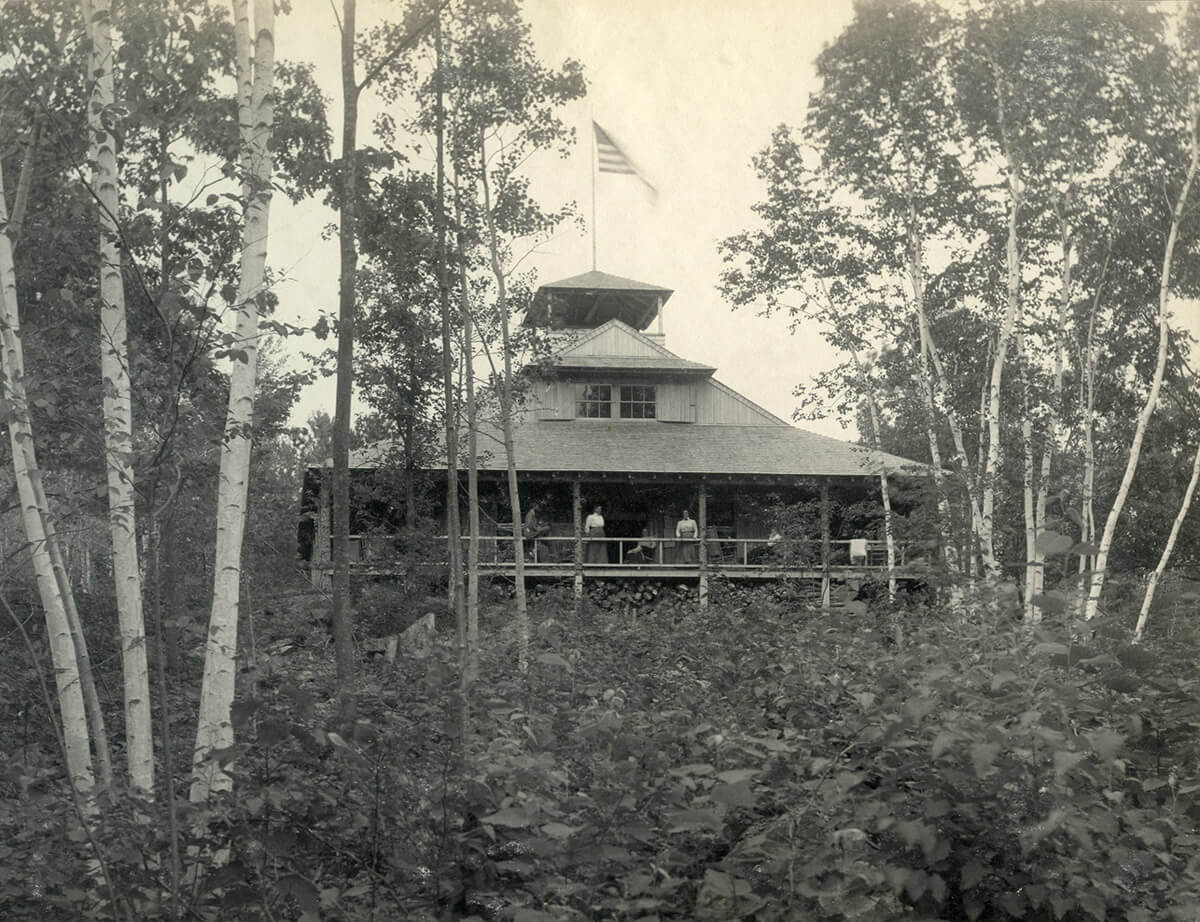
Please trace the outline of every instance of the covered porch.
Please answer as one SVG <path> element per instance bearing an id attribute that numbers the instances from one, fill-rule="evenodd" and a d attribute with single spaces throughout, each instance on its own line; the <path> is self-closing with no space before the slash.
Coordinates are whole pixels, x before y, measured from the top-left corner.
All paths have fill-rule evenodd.
<path id="1" fill-rule="evenodd" d="M 744 580 L 794 579 L 820 582 L 825 591 L 831 582 L 887 578 L 887 549 L 877 518 L 850 509 L 877 505 L 878 481 L 870 477 L 781 475 L 579 472 L 521 472 L 518 478 L 523 519 L 535 502 L 543 532 L 534 538 L 522 527 L 522 565 L 527 578 L 572 581 L 580 593 L 585 580 L 622 578 L 698 582 L 702 601 L 711 577 Z M 512 508 L 502 471 L 480 472 L 480 571 L 500 577 L 515 575 Z M 408 543 L 400 533 L 377 528 L 352 536 L 351 560 L 360 573 L 381 576 L 398 571 L 399 557 Z M 313 558 L 314 577 L 328 568 L 328 530 L 318 525 Z M 893 577 L 919 578 L 921 568 L 898 542 Z M 584 522 L 597 505 L 605 523 L 605 536 L 585 535 Z M 676 524 L 686 508 L 697 525 L 696 538 L 676 537 Z M 441 534 L 424 539 L 445 549 L 445 510 L 440 512 Z M 444 554 L 430 546 L 429 564 L 445 566 Z M 462 537 L 464 560 L 470 538 Z M 458 495 L 466 497 L 464 482 Z"/>

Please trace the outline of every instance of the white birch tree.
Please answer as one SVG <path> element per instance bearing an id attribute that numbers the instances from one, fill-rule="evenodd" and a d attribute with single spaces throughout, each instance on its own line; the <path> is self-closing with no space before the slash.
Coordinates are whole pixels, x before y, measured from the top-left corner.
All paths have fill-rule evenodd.
<path id="1" fill-rule="evenodd" d="M 24 359 L 20 335 L 16 277 L 6 200 L 3 191 L 3 178 L 0 173 L 0 267 L 0 371 L 2 375 L 4 407 L 23 526 L 46 622 L 55 680 L 68 775 L 76 791 L 87 792 L 94 783 L 88 723 L 75 646 L 61 587 L 52 562 L 45 523 L 48 513 L 36 487 L 39 474 L 25 382 Z"/>
<path id="2" fill-rule="evenodd" d="M 233 781 L 211 754 L 234 744 L 231 711 L 235 689 L 242 543 L 245 527 L 257 361 L 259 305 L 266 288 L 266 262 L 271 198 L 274 67 L 274 0 L 254 0 L 253 44 L 248 0 L 233 0 L 242 195 L 244 213 L 240 272 L 235 309 L 236 317 L 228 407 L 220 460 L 213 597 L 206 644 L 190 800 L 203 803 L 214 792 L 229 790 Z"/>
<path id="3" fill-rule="evenodd" d="M 1190 193 L 1200 164 L 1200 86 L 1195 85 L 1197 74 L 1193 69 L 1188 75 L 1193 85 L 1186 88 L 1189 160 L 1170 214 L 1159 278 L 1159 291 L 1157 312 L 1158 344 L 1155 364 L 1146 398 L 1140 410 L 1125 467 L 1096 550 L 1095 561 L 1088 586 L 1084 614 L 1085 621 L 1093 619 L 1098 613 L 1107 573 L 1108 558 L 1119 520 L 1137 469 L 1146 430 L 1157 404 L 1166 366 L 1170 334 L 1171 278 L 1175 252 Z M 1184 17 L 1193 21 L 1200 15 L 1200 10 L 1190 3 Z"/>
<path id="4" fill-rule="evenodd" d="M 120 208 L 120 183 L 116 139 L 105 123 L 115 104 L 112 8 L 109 0 L 80 0 L 91 44 L 90 59 L 91 97 L 88 106 L 89 160 L 93 166 L 92 191 L 99 217 L 99 275 L 101 371 L 109 527 L 122 659 L 127 767 L 132 785 L 146 793 L 153 792 L 154 770 L 151 706 L 137 539 L 134 489 L 132 400 L 127 343 L 126 317 L 119 220 Z"/>
<path id="5" fill-rule="evenodd" d="M 1139 643 L 1143 640 L 1157 586 L 1170 560 L 1184 521 L 1190 509 L 1200 476 L 1200 445 L 1198 443 L 1194 458 L 1191 475 L 1179 508 L 1174 520 L 1159 561 L 1148 582 L 1133 637 L 1134 643 Z"/>

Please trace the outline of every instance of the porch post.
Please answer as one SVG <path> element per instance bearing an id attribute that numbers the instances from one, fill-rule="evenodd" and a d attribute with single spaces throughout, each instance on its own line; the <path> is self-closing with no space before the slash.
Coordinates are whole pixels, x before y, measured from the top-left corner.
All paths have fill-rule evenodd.
<path id="1" fill-rule="evenodd" d="M 331 535 L 331 499 L 330 478 L 325 468 L 321 468 L 320 484 L 318 494 L 318 506 L 314 536 L 310 580 L 316 589 L 329 590 L 331 583 L 331 573 L 328 567 L 331 557 L 330 539 Z"/>
<path id="2" fill-rule="evenodd" d="M 821 584 L 821 607 L 823 615 L 829 615 L 831 604 L 831 589 L 830 570 L 831 564 L 830 531 L 831 507 L 829 485 L 829 477 L 821 478 L 820 489 L 821 542 L 822 577 Z"/>
<path id="3" fill-rule="evenodd" d="M 707 543 L 707 498 L 706 483 L 702 480 L 699 486 L 698 512 L 699 518 L 698 526 L 699 538 L 699 602 L 701 610 L 708 607 Z"/>
<path id="4" fill-rule="evenodd" d="M 580 481 L 577 476 L 572 483 L 573 524 L 574 536 L 574 599 L 577 610 L 583 594 L 583 565 L 581 501 L 581 488 Z"/>

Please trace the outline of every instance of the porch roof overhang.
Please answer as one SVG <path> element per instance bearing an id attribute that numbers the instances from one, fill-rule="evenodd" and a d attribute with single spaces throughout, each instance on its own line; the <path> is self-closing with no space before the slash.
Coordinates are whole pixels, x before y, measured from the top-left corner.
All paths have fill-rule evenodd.
<path id="1" fill-rule="evenodd" d="M 878 475 L 881 463 L 889 475 L 923 475 L 929 467 L 911 460 L 789 426 L 718 426 L 643 420 L 539 420 L 527 418 L 514 429 L 514 451 L 517 470 L 524 478 L 629 481 L 784 483 L 813 477 L 854 478 Z M 498 432 L 480 432 L 478 462 L 481 475 L 506 471 L 503 443 Z M 394 446 L 379 444 L 352 454 L 352 468 L 382 467 Z M 426 468 L 445 470 L 444 462 Z"/>

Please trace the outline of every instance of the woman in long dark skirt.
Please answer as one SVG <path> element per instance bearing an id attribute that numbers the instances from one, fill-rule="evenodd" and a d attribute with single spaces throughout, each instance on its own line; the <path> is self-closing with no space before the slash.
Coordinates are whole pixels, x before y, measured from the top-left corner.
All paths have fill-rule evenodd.
<path id="1" fill-rule="evenodd" d="M 587 516 L 584 527 L 584 534 L 589 539 L 602 539 L 606 537 L 605 524 L 600 505 L 596 505 L 591 513 Z M 607 543 L 602 540 L 587 540 L 585 544 L 584 564 L 608 564 L 608 558 Z"/>

